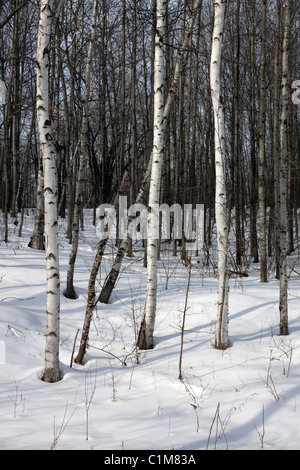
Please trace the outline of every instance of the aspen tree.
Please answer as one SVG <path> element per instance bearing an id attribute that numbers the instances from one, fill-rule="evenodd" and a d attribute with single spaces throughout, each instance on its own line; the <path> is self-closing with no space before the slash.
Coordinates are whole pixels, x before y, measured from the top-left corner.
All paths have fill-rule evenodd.
<path id="1" fill-rule="evenodd" d="M 281 83 L 282 95 L 282 99 L 280 123 L 280 177 L 279 186 L 280 196 L 279 213 L 279 229 L 280 233 L 279 246 L 279 271 L 280 293 L 279 300 L 280 322 L 280 335 L 288 335 L 288 317 L 287 294 L 287 205 L 287 188 L 288 166 L 288 145 L 287 141 L 288 127 L 289 90 L 288 76 L 289 58 L 289 45 L 290 23 L 290 7 L 289 0 L 285 0 L 284 9 L 284 31 L 283 44 L 282 67 L 282 79 Z"/>
<path id="2" fill-rule="evenodd" d="M 259 259 L 257 232 L 257 168 L 256 145 L 256 131 L 255 120 L 256 96 L 255 73 L 256 62 L 255 59 L 255 18 L 256 0 L 252 0 L 250 8 L 251 22 L 251 28 L 250 33 L 251 37 L 250 42 L 250 112 L 249 123 L 250 145 L 250 173 L 249 177 L 250 193 L 249 197 L 250 209 L 250 234 L 251 254 L 254 263 L 258 263 Z"/>
<path id="3" fill-rule="evenodd" d="M 2 210 L 4 211 L 5 229 L 5 236 L 4 238 L 5 242 L 8 242 L 8 220 L 9 198 L 9 157 L 8 153 L 10 137 L 9 126 L 9 120 L 10 108 L 9 97 L 12 89 L 13 83 L 13 63 L 11 63 L 9 74 L 9 79 L 7 88 L 6 92 L 6 87 L 3 81 L 1 81 L 1 104 L 4 103 L 4 117 L 3 136 L 1 144 L 1 155 L 3 162 L 3 164 L 1 160 L 1 173 L 3 173 L 3 191 L 1 195 L 2 205 Z"/>
<path id="4" fill-rule="evenodd" d="M 137 42 L 137 17 L 136 19 L 137 14 L 136 10 L 137 10 L 136 0 L 133 0 L 132 9 L 132 47 L 131 70 L 131 152 L 130 175 L 130 205 L 134 204 L 136 195 L 136 182 L 137 174 L 136 176 L 137 160 L 137 130 L 136 107 L 136 64 Z M 133 238 L 129 237 L 128 242 L 128 248 L 127 255 L 131 257 L 133 256 L 132 247 L 132 239 Z"/>
<path id="5" fill-rule="evenodd" d="M 245 247 L 243 224 L 242 218 L 243 210 L 242 191 L 237 190 L 239 186 L 242 186 L 241 155 L 241 140 L 240 123 L 241 119 L 240 112 L 240 87 L 241 83 L 240 76 L 240 55 L 241 45 L 240 22 L 240 8 L 241 10 L 240 0 L 237 0 L 236 9 L 236 17 L 237 41 L 235 61 L 235 68 L 233 71 L 234 76 L 233 81 L 234 88 L 233 91 L 234 126 L 233 134 L 234 170 L 235 176 L 234 181 L 235 181 L 234 185 L 235 191 L 234 190 L 236 234 L 236 260 L 237 266 L 241 267 L 242 263 L 242 258 L 244 254 L 244 245 Z"/>
<path id="6" fill-rule="evenodd" d="M 221 80 L 220 76 L 221 62 L 221 56 L 223 41 L 223 36 L 226 1 L 215 1 L 214 22 L 210 67 L 210 77 L 211 93 L 214 115 L 215 143 L 215 166 L 216 178 L 215 209 L 217 234 L 218 252 L 218 312 L 215 339 L 215 347 L 218 349 L 226 349 L 228 345 L 228 228 L 227 207 L 226 184 L 225 159 L 225 132 L 223 102 L 221 91 Z"/>
<path id="7" fill-rule="evenodd" d="M 280 202 L 279 198 L 280 162 L 280 131 L 279 127 L 280 113 L 280 87 L 281 83 L 280 76 L 281 69 L 280 64 L 280 59 L 282 61 L 280 50 L 280 40 L 281 36 L 280 32 L 281 26 L 281 15 L 282 1 L 278 0 L 276 2 L 276 28 L 275 32 L 274 75 L 273 115 L 273 167 L 274 189 L 274 238 L 275 242 L 274 245 L 276 268 L 276 279 L 279 279 L 279 248 L 280 244 L 279 225 L 279 206 Z"/>
<path id="8" fill-rule="evenodd" d="M 88 128 L 88 114 L 91 89 L 91 79 L 92 67 L 93 51 L 95 39 L 97 6 L 98 1 L 94 0 L 92 22 L 92 29 L 88 53 L 87 63 L 86 67 L 85 86 L 84 104 L 83 109 L 81 130 L 80 149 L 80 158 L 79 169 L 76 186 L 75 202 L 73 223 L 72 246 L 69 259 L 67 278 L 67 285 L 64 294 L 67 298 L 75 299 L 77 296 L 73 285 L 75 264 L 78 248 L 80 227 L 79 226 L 80 214 L 82 203 L 84 183 L 87 162 L 85 145 Z"/>
<path id="9" fill-rule="evenodd" d="M 143 321 L 141 326 L 137 345 L 141 349 L 149 349 L 153 348 L 153 338 L 156 310 L 157 284 L 157 263 L 158 215 L 155 207 L 159 207 L 160 197 L 161 176 L 164 152 L 164 102 L 165 72 L 164 41 L 166 6 L 166 0 L 157 0 L 157 13 L 155 43 L 154 74 L 154 117 L 153 140 L 153 152 L 149 194 L 147 230 L 147 285 L 146 298 Z"/>
<path id="10" fill-rule="evenodd" d="M 47 280 L 46 331 L 45 364 L 43 378 L 44 382 L 58 382 L 61 377 L 59 363 L 60 307 L 60 283 L 58 237 L 57 206 L 57 182 L 56 151 L 53 139 L 52 127 L 49 112 L 49 59 L 51 43 L 51 35 L 54 16 L 54 0 L 41 0 L 37 44 L 37 68 L 36 101 L 40 149 L 43 160 L 44 174 L 44 222 Z"/>
<path id="11" fill-rule="evenodd" d="M 13 114 L 12 123 L 12 190 L 11 211 L 11 215 L 17 222 L 17 186 L 19 162 L 18 163 L 20 131 L 19 133 L 20 125 L 20 113 L 18 109 L 20 100 L 20 85 L 21 81 L 20 77 L 19 48 L 19 34 L 18 30 L 19 16 L 19 12 L 17 11 L 14 16 L 12 55 L 15 57 L 13 65 L 14 72 L 13 81 L 13 97 L 12 110 Z M 15 9 L 18 5 L 16 0 L 15 0 L 14 5 Z"/>
<path id="12" fill-rule="evenodd" d="M 266 222 L 265 179 L 265 146 L 266 122 L 265 124 L 266 116 L 266 74 L 265 70 L 266 66 L 266 16 L 267 0 L 263 0 L 262 5 L 261 48 L 260 71 L 260 91 L 259 114 L 259 139 L 258 162 L 258 188 L 259 210 L 259 231 L 260 243 L 259 241 L 260 249 L 260 282 L 267 282 L 267 260 L 266 237 Z"/>
<path id="13" fill-rule="evenodd" d="M 78 364 L 83 364 L 84 358 L 86 351 L 88 342 L 90 326 L 92 319 L 93 313 L 96 303 L 96 294 L 95 290 L 96 280 L 98 274 L 102 259 L 108 239 L 108 237 L 104 237 L 98 244 L 97 250 L 91 270 L 88 284 L 87 295 L 87 299 L 86 310 L 83 325 L 80 344 L 79 350 L 74 362 Z M 121 182 L 119 188 L 120 192 L 124 189 L 123 187 L 127 181 L 129 172 L 125 171 Z M 118 206 L 118 193 L 115 198 L 113 206 L 116 207 Z"/>

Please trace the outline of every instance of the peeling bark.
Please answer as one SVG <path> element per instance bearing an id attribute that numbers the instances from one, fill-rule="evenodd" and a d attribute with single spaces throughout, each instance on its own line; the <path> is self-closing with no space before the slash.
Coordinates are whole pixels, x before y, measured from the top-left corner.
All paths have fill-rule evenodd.
<path id="1" fill-rule="evenodd" d="M 157 0 L 157 18 L 155 42 L 154 77 L 154 118 L 153 141 L 153 156 L 150 183 L 148 209 L 147 232 L 147 284 L 146 299 L 144 311 L 144 315 L 137 342 L 137 346 L 141 349 L 149 349 L 153 348 L 153 338 L 156 310 L 157 284 L 157 242 L 156 229 L 157 219 L 155 211 L 151 210 L 155 205 L 159 205 L 160 195 L 161 176 L 164 152 L 164 83 L 165 65 L 163 39 L 165 32 L 166 1 Z"/>

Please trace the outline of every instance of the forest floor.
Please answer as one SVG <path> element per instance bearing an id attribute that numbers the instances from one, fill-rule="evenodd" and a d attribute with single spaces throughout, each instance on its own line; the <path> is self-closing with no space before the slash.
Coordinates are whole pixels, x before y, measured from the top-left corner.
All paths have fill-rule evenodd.
<path id="1" fill-rule="evenodd" d="M 142 252 L 136 250 L 134 258 L 126 258 L 116 287 L 109 305 L 98 303 L 91 326 L 89 346 L 84 366 L 70 364 L 75 336 L 82 327 L 85 313 L 87 285 L 97 243 L 96 231 L 91 223 L 92 215 L 88 210 L 85 214 L 85 229 L 81 234 L 75 274 L 75 286 L 79 295 L 77 300 L 68 300 L 61 294 L 61 335 L 60 358 L 63 380 L 54 384 L 47 384 L 40 380 L 44 362 L 45 334 L 46 278 L 44 253 L 28 249 L 34 219 L 31 211 L 26 215 L 22 237 L 18 237 L 18 228 L 10 223 L 8 244 L 3 241 L 3 219 L 1 214 L 0 246 L 0 450 L 7 450 L 122 450 L 224 450 L 300 450 L 300 267 L 299 250 L 289 258 L 289 296 L 288 301 L 290 334 L 284 337 L 278 336 L 279 324 L 278 296 L 279 286 L 270 262 L 269 283 L 259 283 L 259 265 L 249 265 L 248 277 L 231 276 L 229 304 L 230 311 L 229 332 L 231 345 L 225 352 L 213 348 L 216 317 L 217 281 L 213 266 L 215 253 L 206 267 L 202 258 L 193 259 L 190 288 L 187 293 L 188 270 L 179 259 L 174 259 L 170 251 L 164 250 L 159 264 L 157 313 L 154 350 L 136 352 L 134 345 L 145 302 L 146 270 L 143 266 Z M 65 285 L 70 246 L 65 236 L 65 220 L 60 220 L 60 261 L 62 292 Z M 99 277 L 98 294 L 111 265 L 115 248 L 110 247 L 103 260 Z M 185 324 L 182 364 L 183 380 L 179 380 L 179 363 L 182 326 L 186 295 L 188 294 Z M 81 338 L 78 333 L 75 355 Z"/>

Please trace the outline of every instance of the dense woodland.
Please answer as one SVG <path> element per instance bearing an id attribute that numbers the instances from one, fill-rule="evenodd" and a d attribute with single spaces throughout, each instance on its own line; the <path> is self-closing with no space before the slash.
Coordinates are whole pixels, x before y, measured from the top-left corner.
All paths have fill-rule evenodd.
<path id="1" fill-rule="evenodd" d="M 12 216 L 21 236 L 24 210 L 36 209 L 36 226 L 30 243 L 33 249 L 44 249 L 44 219 L 45 167 L 40 149 L 41 133 L 38 128 L 38 114 L 42 107 L 37 74 L 46 55 L 48 119 L 44 120 L 52 131 L 45 134 L 51 139 L 57 174 L 57 209 L 59 217 L 68 218 L 68 238 L 72 247 L 69 265 L 76 269 L 76 241 L 80 227 L 84 229 L 81 215 L 85 208 L 96 209 L 102 203 L 115 204 L 118 195 L 126 195 L 130 205 L 138 200 L 153 149 L 155 110 L 155 50 L 158 42 L 162 43 L 164 66 L 163 100 L 166 104 L 171 97 L 171 107 L 165 117 L 160 203 L 205 204 L 204 252 L 209 253 L 210 245 L 215 241 L 216 181 L 215 125 L 210 82 L 215 8 L 224 8 L 220 78 L 221 95 L 220 102 L 224 111 L 224 151 L 223 160 L 225 176 L 227 222 L 233 248 L 230 254 L 231 269 L 244 274 L 250 262 L 261 263 L 261 282 L 267 282 L 267 267 L 270 261 L 276 266 L 276 276 L 280 278 L 280 236 L 281 178 L 285 180 L 286 248 L 284 255 L 297 250 L 298 238 L 297 210 L 300 204 L 300 116 L 297 101 L 291 97 L 297 92 L 295 83 L 300 77 L 300 9 L 297 0 L 231 0 L 220 2 L 209 0 L 170 0 L 166 2 L 151 0 L 66 0 L 62 1 L 0 0 L 0 78 L 6 85 L 5 103 L 1 108 L 0 188 L 1 238 L 9 239 L 8 220 Z M 44 6 L 51 14 L 49 40 L 39 57 L 39 19 Z M 89 285 L 87 313 L 92 311 L 95 300 L 94 283 L 104 246 L 99 244 Z M 172 244 L 174 255 L 185 257 L 184 241 Z M 73 285 L 73 272 L 71 268 L 65 295 L 76 297 Z M 162 2 L 164 25 L 160 33 L 158 19 Z M 128 241 L 123 247 L 129 256 L 133 247 Z M 147 188 L 142 200 L 147 202 Z"/>

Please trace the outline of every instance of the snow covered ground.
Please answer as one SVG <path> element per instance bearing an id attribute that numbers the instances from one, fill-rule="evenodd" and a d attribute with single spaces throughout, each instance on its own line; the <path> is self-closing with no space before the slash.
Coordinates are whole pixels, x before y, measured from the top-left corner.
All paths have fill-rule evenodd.
<path id="1" fill-rule="evenodd" d="M 126 258 L 121 276 L 109 305 L 98 304 L 91 328 L 89 348 L 84 366 L 69 363 L 77 330 L 82 328 L 85 311 L 87 284 L 97 242 L 96 230 L 91 224 L 91 213 L 85 213 L 86 228 L 81 236 L 74 283 L 80 297 L 75 301 L 61 296 L 61 343 L 60 356 L 63 378 L 59 383 L 47 384 L 40 380 L 44 360 L 46 280 L 44 253 L 31 250 L 27 245 L 33 230 L 33 217 L 30 211 L 26 216 L 22 238 L 17 238 L 18 228 L 10 224 L 9 244 L 3 242 L 3 218 L 0 231 L 0 449 L 23 450 L 121 450 L 223 450 L 285 450 L 300 449 L 300 296 L 298 251 L 290 260 L 289 303 L 290 336 L 278 337 L 279 314 L 278 309 L 278 282 L 272 276 L 267 284 L 259 283 L 259 266 L 251 266 L 248 278 L 230 278 L 230 315 L 229 332 L 232 346 L 223 352 L 214 349 L 213 345 L 216 316 L 217 284 L 212 267 L 204 269 L 202 261 L 193 265 L 184 335 L 183 367 L 184 381 L 178 380 L 181 330 L 187 283 L 187 267 L 173 259 L 170 252 L 164 252 L 159 271 L 159 291 L 154 350 L 140 351 L 138 358 L 134 350 L 135 336 L 143 310 L 146 274 L 141 253 L 135 252 L 135 259 Z M 60 220 L 60 258 L 62 291 L 65 284 L 70 247 L 65 236 L 65 222 Z M 99 287 L 109 271 L 113 256 L 111 247 L 103 260 L 99 277 Z"/>

